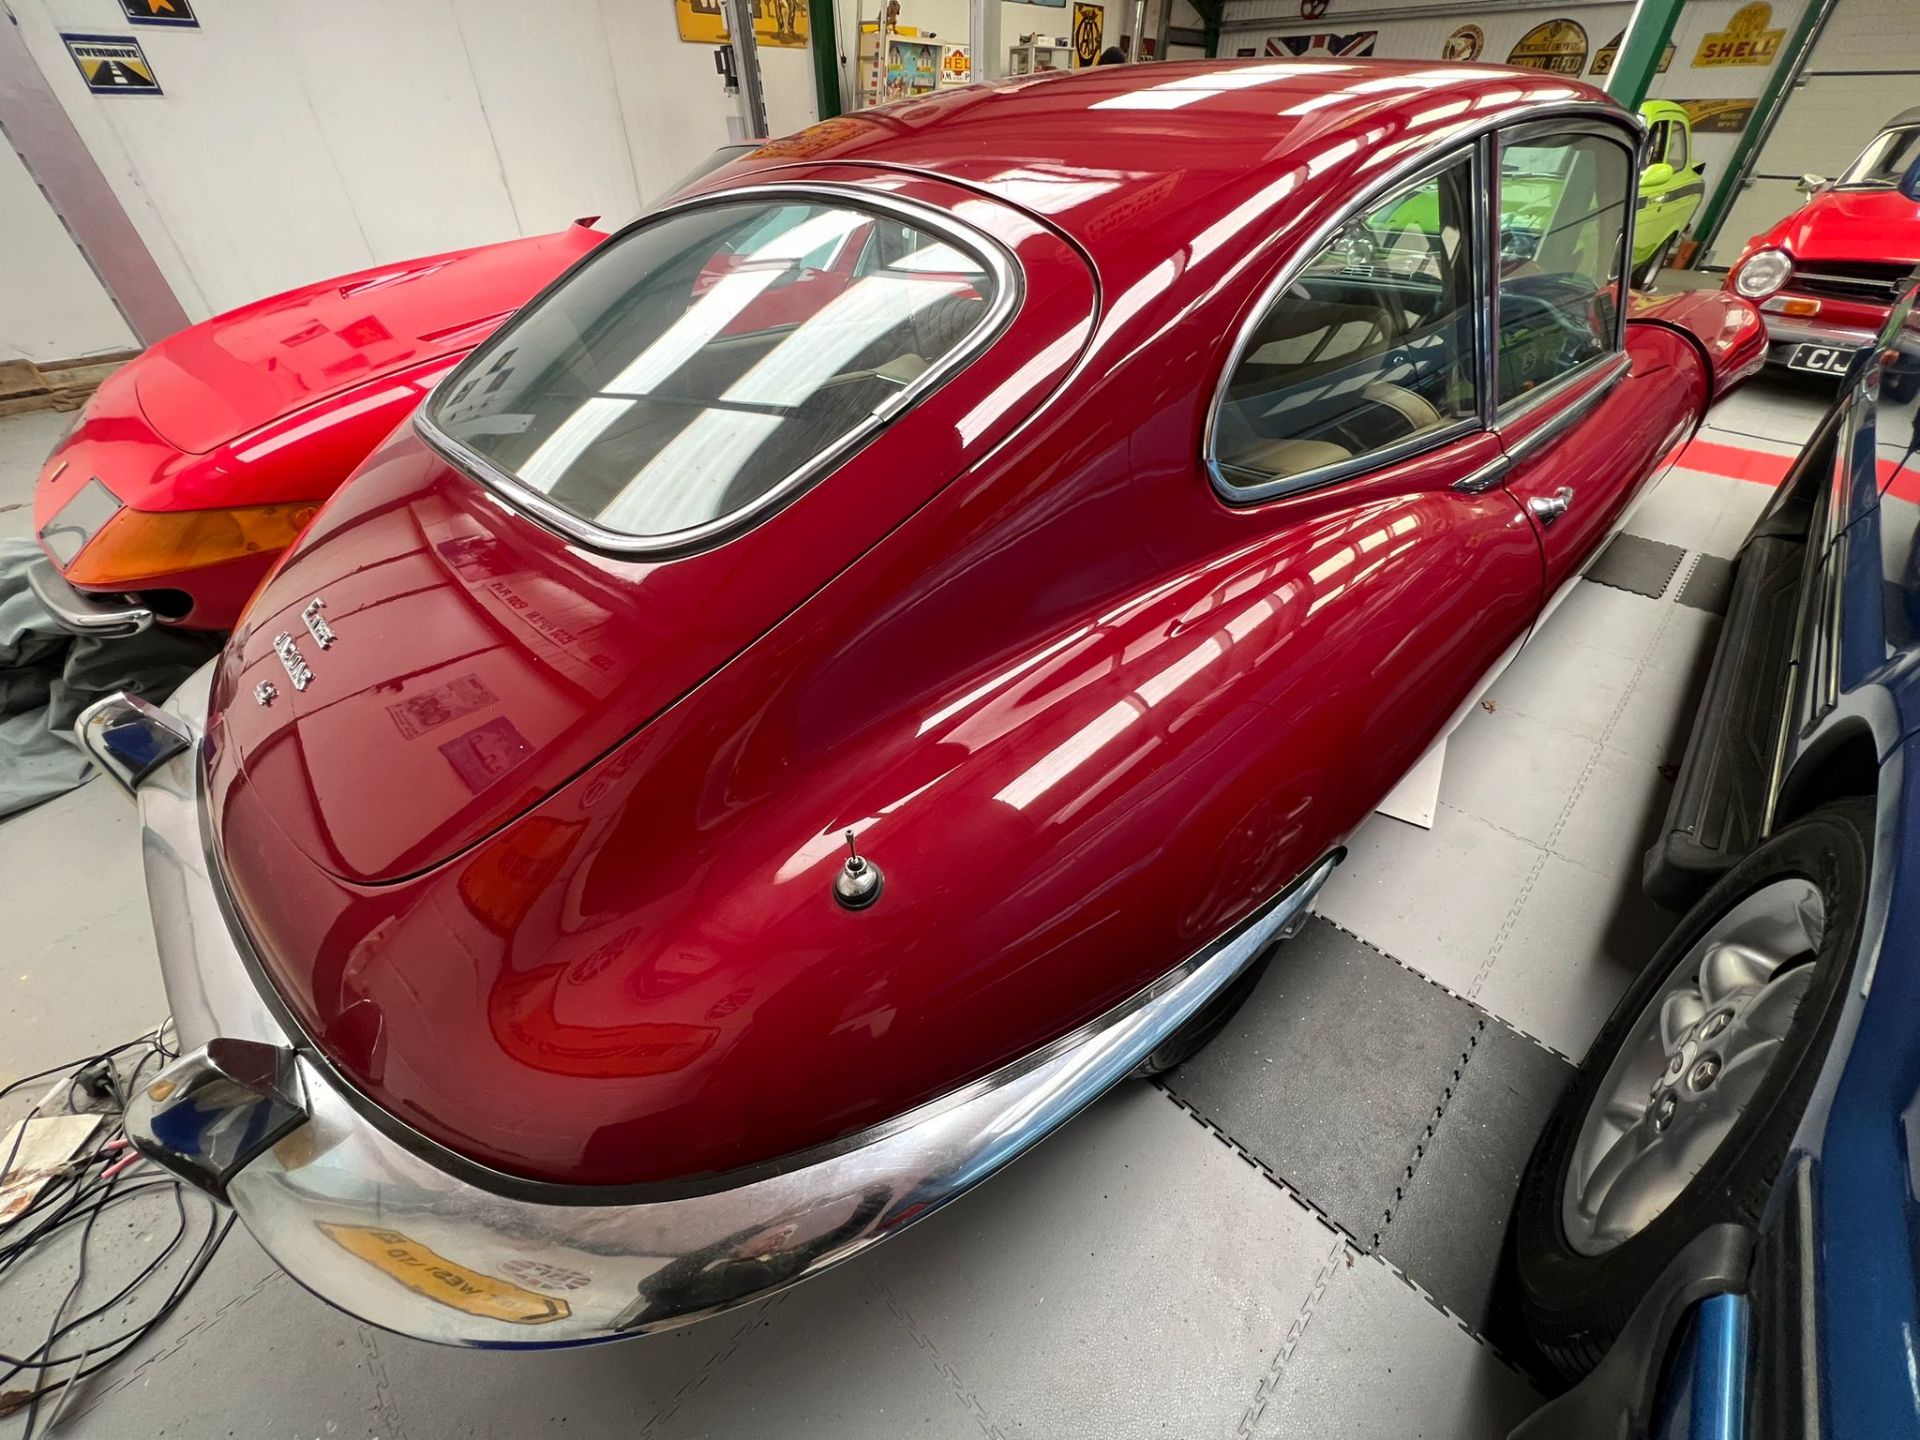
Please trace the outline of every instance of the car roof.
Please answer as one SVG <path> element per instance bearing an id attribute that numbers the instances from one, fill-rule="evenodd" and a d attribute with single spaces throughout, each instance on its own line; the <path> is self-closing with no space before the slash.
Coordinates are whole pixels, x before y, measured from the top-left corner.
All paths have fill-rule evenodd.
<path id="1" fill-rule="evenodd" d="M 1375 180 L 1482 130 L 1557 108 L 1591 109 L 1631 128 L 1640 123 L 1598 90 L 1573 78 L 1517 67 L 1419 62 L 1269 59 L 1105 66 L 977 85 L 841 116 L 756 151 L 750 166 L 849 162 L 926 172 L 966 185 L 1043 217 L 1082 246 L 1107 281 L 1164 266 L 1170 237 L 1219 245 L 1280 206 L 1292 214 L 1344 201 Z M 734 184 L 752 184 L 755 177 L 735 169 Z"/>
<path id="2" fill-rule="evenodd" d="M 1920 107 L 1915 107 L 1902 112 L 1894 117 L 1883 128 L 1887 129 L 1910 126 L 1920 124 Z"/>
<path id="3" fill-rule="evenodd" d="M 1654 99 L 1644 102 L 1639 108 L 1640 116 L 1651 124 L 1662 119 L 1677 119 L 1690 125 L 1690 117 L 1684 106 L 1669 100 Z"/>

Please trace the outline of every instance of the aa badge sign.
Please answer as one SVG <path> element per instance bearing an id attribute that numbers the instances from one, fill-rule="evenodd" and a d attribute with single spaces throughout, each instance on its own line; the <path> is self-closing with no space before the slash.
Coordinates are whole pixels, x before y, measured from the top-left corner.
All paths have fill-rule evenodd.
<path id="1" fill-rule="evenodd" d="M 151 65 L 137 41 L 126 37 L 81 35 L 63 33 L 61 37 L 91 93 L 118 95 L 160 95 L 162 91 Z"/>

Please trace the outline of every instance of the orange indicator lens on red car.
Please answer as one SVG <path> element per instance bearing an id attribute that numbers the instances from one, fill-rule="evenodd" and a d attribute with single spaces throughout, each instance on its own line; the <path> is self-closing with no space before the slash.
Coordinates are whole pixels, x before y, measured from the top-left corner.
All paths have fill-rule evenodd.
<path id="1" fill-rule="evenodd" d="M 203 568 L 252 555 L 276 553 L 290 545 L 315 515 L 318 502 L 306 501 L 218 510 L 147 512 L 123 507 L 99 530 L 67 569 L 67 578 L 77 584 L 135 586 L 155 578 Z"/>

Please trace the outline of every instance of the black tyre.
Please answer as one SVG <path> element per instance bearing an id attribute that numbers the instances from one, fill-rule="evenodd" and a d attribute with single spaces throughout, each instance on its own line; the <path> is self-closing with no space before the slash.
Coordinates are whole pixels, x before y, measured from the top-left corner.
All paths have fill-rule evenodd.
<path id="1" fill-rule="evenodd" d="M 1218 1034 L 1244 1004 L 1257 986 L 1273 956 L 1273 947 L 1250 963 L 1246 969 L 1208 1002 L 1178 1030 L 1164 1040 L 1133 1072 L 1138 1077 L 1149 1078 L 1168 1072 L 1196 1054 Z"/>
<path id="2" fill-rule="evenodd" d="M 1754 1225 L 1779 1174 L 1841 1012 L 1861 937 L 1874 819 L 1871 804 L 1852 800 L 1816 812 L 1782 829 L 1730 872 L 1686 915 L 1608 1019 L 1537 1143 L 1517 1196 L 1513 1230 L 1515 1273 L 1524 1323 L 1544 1358 L 1572 1381 L 1595 1366 L 1662 1271 L 1695 1235 L 1722 1221 Z"/>
<path id="3" fill-rule="evenodd" d="M 1654 293 L 1659 276 L 1675 246 L 1678 236 L 1670 236 L 1632 276 L 1633 288 L 1646 293 Z"/>

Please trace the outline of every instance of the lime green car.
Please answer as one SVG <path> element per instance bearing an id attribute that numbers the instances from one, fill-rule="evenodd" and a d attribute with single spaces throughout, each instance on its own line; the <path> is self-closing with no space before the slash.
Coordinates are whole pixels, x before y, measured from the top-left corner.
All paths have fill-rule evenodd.
<path id="1" fill-rule="evenodd" d="M 1636 289 L 1651 290 L 1703 199 L 1702 167 L 1692 158 L 1692 137 L 1688 113 L 1675 102 L 1656 100 L 1644 103 L 1639 110 L 1649 129 L 1639 181 L 1632 261 L 1632 283 Z M 1572 178 L 1556 169 L 1533 169 L 1536 153 L 1542 163 L 1558 165 L 1566 154 L 1562 146 L 1538 151 L 1522 145 L 1503 152 L 1500 192 L 1501 255 L 1508 260 L 1530 260 Z M 1437 200 L 1430 191 L 1414 195 L 1388 215 L 1372 220 L 1377 232 L 1363 248 L 1382 251 L 1404 246 L 1408 231 L 1430 236 L 1438 231 Z"/>
<path id="2" fill-rule="evenodd" d="M 1634 233 L 1633 282 L 1636 288 L 1650 291 L 1702 202 L 1704 193 L 1703 167 L 1693 158 L 1690 119 L 1683 107 L 1671 101 L 1651 100 L 1639 107 L 1649 132 L 1638 189 L 1639 197 Z"/>

